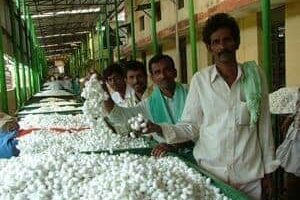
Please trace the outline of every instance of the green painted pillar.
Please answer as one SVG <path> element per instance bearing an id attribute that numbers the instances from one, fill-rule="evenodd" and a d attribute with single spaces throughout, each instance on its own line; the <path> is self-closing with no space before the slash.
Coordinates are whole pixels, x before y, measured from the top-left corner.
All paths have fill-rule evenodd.
<path id="1" fill-rule="evenodd" d="M 30 56 L 29 40 L 30 40 L 29 20 L 28 7 L 24 5 L 24 12 L 26 13 L 23 13 L 25 17 L 24 24 L 25 41 L 26 53 L 26 58 L 28 69 L 27 73 L 27 77 L 29 81 L 29 96 L 31 97 L 33 94 L 33 88 L 31 72 L 32 68 L 32 64 Z"/>
<path id="2" fill-rule="evenodd" d="M 108 18 L 108 14 L 107 5 L 104 6 L 105 10 L 105 25 L 106 29 L 105 27 L 106 39 L 106 43 L 108 54 L 108 65 L 112 64 L 113 62 L 113 57 L 112 53 L 111 49 L 112 51 L 110 40 L 110 27 Z"/>
<path id="3" fill-rule="evenodd" d="M 19 109 L 24 101 L 23 98 L 20 82 L 20 64 L 20 52 L 17 45 L 16 26 L 15 22 L 16 22 L 15 12 L 14 5 L 12 1 L 8 1 L 9 5 L 9 13 L 11 24 L 10 22 L 11 27 L 12 43 L 13 47 L 13 51 L 15 62 L 15 83 L 16 105 L 17 109 Z"/>
<path id="4" fill-rule="evenodd" d="M 19 17 L 19 31 L 18 29 L 19 35 L 19 40 L 21 60 L 22 67 L 22 71 L 21 75 L 22 75 L 23 88 L 22 88 L 24 100 L 25 102 L 27 99 L 27 91 L 26 76 L 25 59 L 24 50 L 24 46 L 23 42 L 24 40 L 23 35 L 24 29 L 22 27 L 22 21 Z M 21 16 L 21 9 L 19 9 L 18 15 Z M 21 0 L 21 4 L 19 5 L 23 5 L 24 4 L 24 0 Z"/>
<path id="5" fill-rule="evenodd" d="M 100 72 L 104 69 L 103 54 L 103 48 L 104 50 L 103 41 L 103 36 L 102 32 L 103 34 L 102 27 L 102 17 L 100 14 L 98 22 L 98 30 L 97 28 L 98 34 L 98 49 L 99 65 L 99 72 Z"/>
<path id="6" fill-rule="evenodd" d="M 154 54 L 156 54 L 160 53 L 159 51 L 157 35 L 156 26 L 156 11 L 155 0 L 151 0 L 151 31 L 152 45 L 152 49 Z"/>
<path id="7" fill-rule="evenodd" d="M 270 4 L 270 0 L 263 0 L 261 1 L 262 15 L 262 30 L 263 36 L 262 34 L 263 40 L 263 68 L 267 78 L 268 87 L 270 92 L 273 91 L 272 84 L 272 69 L 271 62 L 272 64 L 271 55 L 271 22 L 270 15 L 271 9 Z"/>
<path id="8" fill-rule="evenodd" d="M 117 58 L 119 63 L 120 61 L 120 55 L 121 57 L 120 53 L 121 55 L 120 50 L 120 44 L 119 29 L 118 14 L 118 4 L 117 0 L 114 0 L 115 12 L 116 33 L 116 38 L 117 54 Z"/>
<path id="9" fill-rule="evenodd" d="M 194 7 L 194 1 L 192 0 L 187 1 L 189 2 L 189 35 L 191 48 L 192 64 L 192 72 L 193 74 L 197 72 L 197 47 L 196 30 L 195 22 Z"/>
<path id="10" fill-rule="evenodd" d="M 2 27 L 0 27 L 0 91 L 1 99 L 0 97 L 1 103 L 1 107 L 3 112 L 8 113 L 8 106 L 7 89 L 6 84 L 5 69 L 4 52 L 3 48 L 2 31 Z"/>
<path id="11" fill-rule="evenodd" d="M 136 60 L 136 49 L 135 34 L 135 30 L 134 15 L 134 0 L 130 0 L 130 17 L 131 39 L 132 55 L 132 59 L 135 60 Z"/>

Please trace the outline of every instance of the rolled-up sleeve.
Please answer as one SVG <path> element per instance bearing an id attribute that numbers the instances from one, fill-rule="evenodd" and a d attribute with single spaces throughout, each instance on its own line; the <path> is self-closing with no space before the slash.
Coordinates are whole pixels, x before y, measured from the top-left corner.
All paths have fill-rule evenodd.
<path id="1" fill-rule="evenodd" d="M 115 105 L 113 109 L 107 116 L 110 121 L 113 124 L 111 125 L 118 124 L 127 124 L 129 118 L 136 116 L 140 113 L 146 118 L 151 120 L 151 117 L 148 111 L 147 110 L 147 100 L 145 100 L 133 107 L 127 107 L 129 108 L 122 107 Z"/>
<path id="2" fill-rule="evenodd" d="M 171 144 L 184 142 L 192 140 L 195 141 L 197 140 L 199 133 L 200 123 L 201 125 L 203 115 L 200 98 L 198 84 L 197 80 L 197 76 L 194 76 L 191 82 L 190 90 L 189 91 L 185 104 L 181 119 L 176 125 L 160 124 L 162 128 L 162 134 L 165 139 L 167 143 Z"/>
<path id="3" fill-rule="evenodd" d="M 275 160 L 275 154 L 274 141 L 273 137 L 272 130 L 271 118 L 269 108 L 268 93 L 266 80 L 263 74 L 264 73 L 261 73 L 262 81 L 262 93 L 261 110 L 258 127 L 258 134 L 260 142 L 260 144 L 262 152 L 264 167 L 265 174 L 271 173 L 276 170 L 279 165 L 279 161 Z"/>

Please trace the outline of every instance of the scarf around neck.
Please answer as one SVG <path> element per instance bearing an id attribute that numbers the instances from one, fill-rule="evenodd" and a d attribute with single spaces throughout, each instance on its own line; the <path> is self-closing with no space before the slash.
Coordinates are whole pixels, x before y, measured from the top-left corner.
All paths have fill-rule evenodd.
<path id="1" fill-rule="evenodd" d="M 172 98 L 174 101 L 172 110 L 173 108 L 174 118 L 173 118 L 166 101 L 163 95 L 158 87 L 155 87 L 148 101 L 148 105 L 151 113 L 152 119 L 155 123 L 167 123 L 174 124 L 180 119 L 185 103 L 186 98 L 188 91 L 187 89 L 183 87 L 180 83 L 176 83 L 175 91 L 173 96 Z"/>

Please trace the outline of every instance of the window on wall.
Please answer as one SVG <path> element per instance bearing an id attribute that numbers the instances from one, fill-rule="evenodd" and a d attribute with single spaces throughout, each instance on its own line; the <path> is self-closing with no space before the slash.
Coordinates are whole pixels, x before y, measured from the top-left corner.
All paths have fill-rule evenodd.
<path id="1" fill-rule="evenodd" d="M 156 20 L 159 21 L 160 21 L 162 17 L 161 16 L 161 6 L 160 2 L 156 2 Z"/>
<path id="2" fill-rule="evenodd" d="M 178 9 L 180 9 L 184 7 L 184 0 L 177 0 L 178 5 Z"/>
<path id="3" fill-rule="evenodd" d="M 146 30 L 145 29 L 145 19 L 144 15 L 139 17 L 139 21 L 140 31 Z"/>

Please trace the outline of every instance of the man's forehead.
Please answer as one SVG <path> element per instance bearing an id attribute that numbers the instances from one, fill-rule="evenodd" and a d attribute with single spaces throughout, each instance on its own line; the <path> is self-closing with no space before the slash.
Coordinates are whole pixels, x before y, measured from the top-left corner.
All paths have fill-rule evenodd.
<path id="1" fill-rule="evenodd" d="M 141 69 L 131 69 L 127 71 L 127 74 L 132 73 L 139 73 L 144 71 Z"/>
<path id="2" fill-rule="evenodd" d="M 108 78 L 117 77 L 121 77 L 121 75 L 117 73 L 113 72 L 115 73 L 113 73 L 109 76 L 108 77 Z"/>

